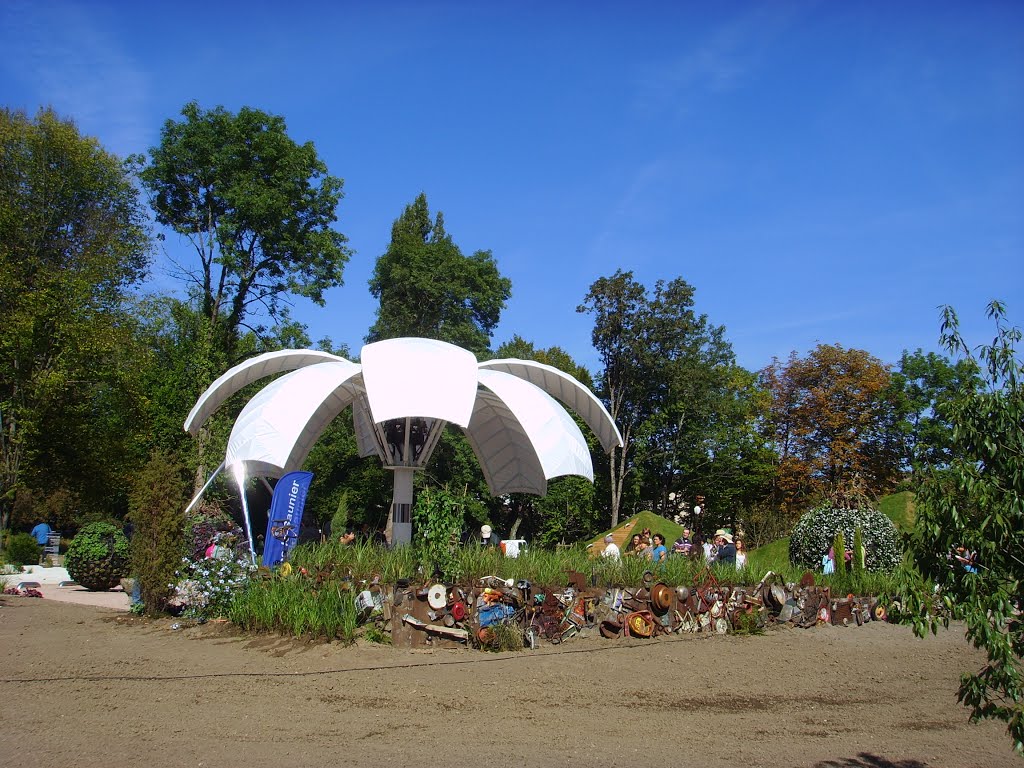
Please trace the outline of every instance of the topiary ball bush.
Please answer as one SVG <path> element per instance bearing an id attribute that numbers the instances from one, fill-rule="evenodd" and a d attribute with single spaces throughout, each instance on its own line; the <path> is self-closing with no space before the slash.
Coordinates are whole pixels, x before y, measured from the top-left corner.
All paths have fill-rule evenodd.
<path id="1" fill-rule="evenodd" d="M 120 579 L 128 575 L 130 562 L 129 543 L 119 527 L 111 523 L 103 522 L 95 522 L 84 526 L 74 538 L 68 548 L 64 563 L 71 578 L 86 588 L 93 591 L 107 591 L 120 583 Z"/>
<path id="2" fill-rule="evenodd" d="M 863 545 L 865 549 L 865 569 L 872 572 L 890 572 L 899 565 L 902 555 L 902 548 L 898 531 L 893 522 L 881 512 L 873 509 L 843 509 L 825 505 L 811 510 L 804 514 L 796 525 L 790 537 L 789 552 L 790 561 L 797 566 L 812 569 L 820 568 L 823 556 L 833 544 L 837 532 L 842 531 L 846 542 L 852 543 L 857 526 L 862 529 Z"/>

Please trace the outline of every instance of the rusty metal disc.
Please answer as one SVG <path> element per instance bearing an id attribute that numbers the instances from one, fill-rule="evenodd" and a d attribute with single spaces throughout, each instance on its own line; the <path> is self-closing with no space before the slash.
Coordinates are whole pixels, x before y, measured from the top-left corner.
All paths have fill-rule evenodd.
<path id="1" fill-rule="evenodd" d="M 660 583 L 652 586 L 650 600 L 655 612 L 659 614 L 663 614 L 667 612 L 672 604 L 672 598 L 673 592 L 667 585 Z"/>

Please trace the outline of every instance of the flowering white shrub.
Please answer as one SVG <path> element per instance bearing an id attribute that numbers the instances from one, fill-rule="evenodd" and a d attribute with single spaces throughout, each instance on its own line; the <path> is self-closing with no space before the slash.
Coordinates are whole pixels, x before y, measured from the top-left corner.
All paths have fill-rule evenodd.
<path id="1" fill-rule="evenodd" d="M 893 522 L 881 512 L 869 508 L 861 509 L 836 508 L 826 505 L 811 510 L 804 514 L 794 528 L 790 538 L 789 555 L 791 562 L 795 565 L 811 569 L 820 569 L 822 557 L 832 545 L 837 532 L 842 531 L 848 548 L 852 548 L 855 530 L 858 526 L 862 530 L 866 570 L 889 572 L 900 564 L 902 549 L 899 534 Z"/>
<path id="2" fill-rule="evenodd" d="M 192 618 L 207 619 L 225 615 L 235 595 L 241 591 L 256 569 L 248 560 L 240 558 L 234 559 L 199 559 L 183 558 L 181 566 L 175 573 L 176 582 L 173 586 L 175 594 L 171 602 L 185 607 L 182 615 Z"/>

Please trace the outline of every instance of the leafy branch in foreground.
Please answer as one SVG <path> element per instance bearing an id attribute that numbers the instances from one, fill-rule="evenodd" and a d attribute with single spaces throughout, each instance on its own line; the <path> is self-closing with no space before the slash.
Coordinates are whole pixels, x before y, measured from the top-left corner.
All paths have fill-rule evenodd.
<path id="1" fill-rule="evenodd" d="M 943 309 L 942 342 L 950 352 L 977 361 L 985 379 L 986 389 L 964 391 L 946 410 L 953 425 L 953 458 L 947 468 L 934 468 L 923 475 L 917 495 L 917 522 L 908 547 L 912 556 L 905 567 L 907 605 L 916 635 L 923 636 L 948 623 L 951 615 L 965 622 L 967 639 L 987 654 L 987 662 L 978 673 L 962 675 L 958 699 L 971 709 L 971 721 L 987 718 L 1005 721 L 1016 751 L 1024 754 L 1024 615 L 1024 414 L 1024 394 L 1021 389 L 1022 363 L 1016 348 L 1022 338 L 1020 329 L 1006 325 L 1004 305 L 995 301 L 988 306 L 988 315 L 997 326 L 994 341 L 972 353 L 962 338 L 956 314 L 949 306 Z"/>

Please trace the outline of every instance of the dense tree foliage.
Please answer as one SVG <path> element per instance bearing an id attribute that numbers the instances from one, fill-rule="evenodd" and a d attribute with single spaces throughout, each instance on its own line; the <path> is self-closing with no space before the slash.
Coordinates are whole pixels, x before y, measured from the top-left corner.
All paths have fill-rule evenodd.
<path id="1" fill-rule="evenodd" d="M 220 107 L 203 111 L 194 101 L 183 108 L 181 121 L 168 120 L 162 128 L 160 144 L 150 150 L 149 162 L 139 175 L 151 196 L 157 221 L 187 239 L 199 260 L 197 269 L 182 265 L 183 276 L 216 338 L 215 347 L 224 351 L 229 364 L 236 363 L 235 348 L 242 327 L 262 310 L 276 322 L 290 295 L 304 296 L 322 306 L 326 289 L 342 284 L 342 271 L 349 257 L 346 237 L 332 228 L 344 185 L 341 179 L 330 175 L 311 142 L 298 144 L 287 135 L 284 118 L 244 106 L 236 115 Z M 248 328 L 262 334 L 264 327 L 248 323 Z"/>
<path id="2" fill-rule="evenodd" d="M 769 416 L 764 423 L 766 434 L 773 444 L 778 462 L 775 486 L 778 503 L 790 508 L 818 496 L 839 494 L 852 483 L 865 483 L 877 493 L 889 488 L 898 476 L 902 454 L 897 411 L 893 399 L 889 369 L 881 362 L 864 350 L 846 349 L 839 345 L 820 344 L 804 359 L 794 353 L 785 364 L 775 360 L 761 372 L 761 383 L 772 394 Z"/>
<path id="3" fill-rule="evenodd" d="M 918 469 L 930 466 L 945 466 L 952 460 L 953 428 L 946 411 L 960 394 L 977 391 L 980 385 L 977 368 L 972 359 L 962 359 L 954 363 L 944 356 L 934 353 L 924 353 L 919 349 L 913 353 L 903 351 L 897 372 L 893 372 L 892 383 L 897 411 L 901 415 L 900 428 L 903 439 L 904 459 L 909 468 Z"/>
<path id="4" fill-rule="evenodd" d="M 141 393 L 133 359 L 136 352 L 126 300 L 129 289 L 144 277 L 149 245 L 144 216 L 131 179 L 120 161 L 51 110 L 41 110 L 35 118 L 5 109 L 0 110 L 0 305 L 4 308 L 0 331 L 0 526 L 5 525 L 18 490 L 31 485 L 38 500 L 57 490 L 96 512 L 122 512 L 126 494 L 114 478 L 146 453 L 138 442 Z"/>
<path id="5" fill-rule="evenodd" d="M 658 281 L 651 293 L 628 272 L 619 271 L 609 278 L 595 280 L 578 311 L 594 315 L 593 342 L 604 366 L 599 375 L 599 389 L 623 437 L 624 446 L 610 457 L 611 524 L 615 526 L 626 507 L 637 512 L 644 501 L 668 516 L 687 510 L 697 496 L 719 492 L 713 516 L 704 517 L 705 525 L 733 516 L 749 472 L 761 472 L 762 441 L 750 426 L 759 406 L 753 379 L 737 366 L 723 327 L 713 325 L 705 315 L 694 312 L 694 289 L 684 280 Z"/>
<path id="6" fill-rule="evenodd" d="M 966 622 L 968 640 L 987 653 L 987 663 L 979 672 L 962 676 L 959 699 L 971 709 L 973 718 L 993 718 L 1005 721 L 1017 752 L 1024 752 L 1024 504 L 1024 366 L 1018 348 L 1022 335 L 1020 329 L 1006 325 L 1004 305 L 993 301 L 988 311 L 997 328 L 994 342 L 972 353 L 959 333 L 958 319 L 952 308 L 945 308 L 941 335 L 946 348 L 982 372 L 985 388 L 963 391 L 943 409 L 953 428 L 950 460 L 923 472 L 917 498 L 917 517 L 910 545 L 908 603 L 917 633 L 923 636 L 954 616 Z"/>
<path id="7" fill-rule="evenodd" d="M 438 339 L 469 349 L 480 357 L 487 355 L 491 337 L 511 292 L 511 281 L 501 276 L 490 251 L 477 251 L 468 257 L 464 255 L 445 229 L 443 214 L 439 212 L 431 219 L 426 196 L 421 193 L 394 222 L 388 249 L 377 261 L 370 285 L 372 295 L 379 300 L 376 320 L 367 337 L 369 342 L 405 336 Z"/>

